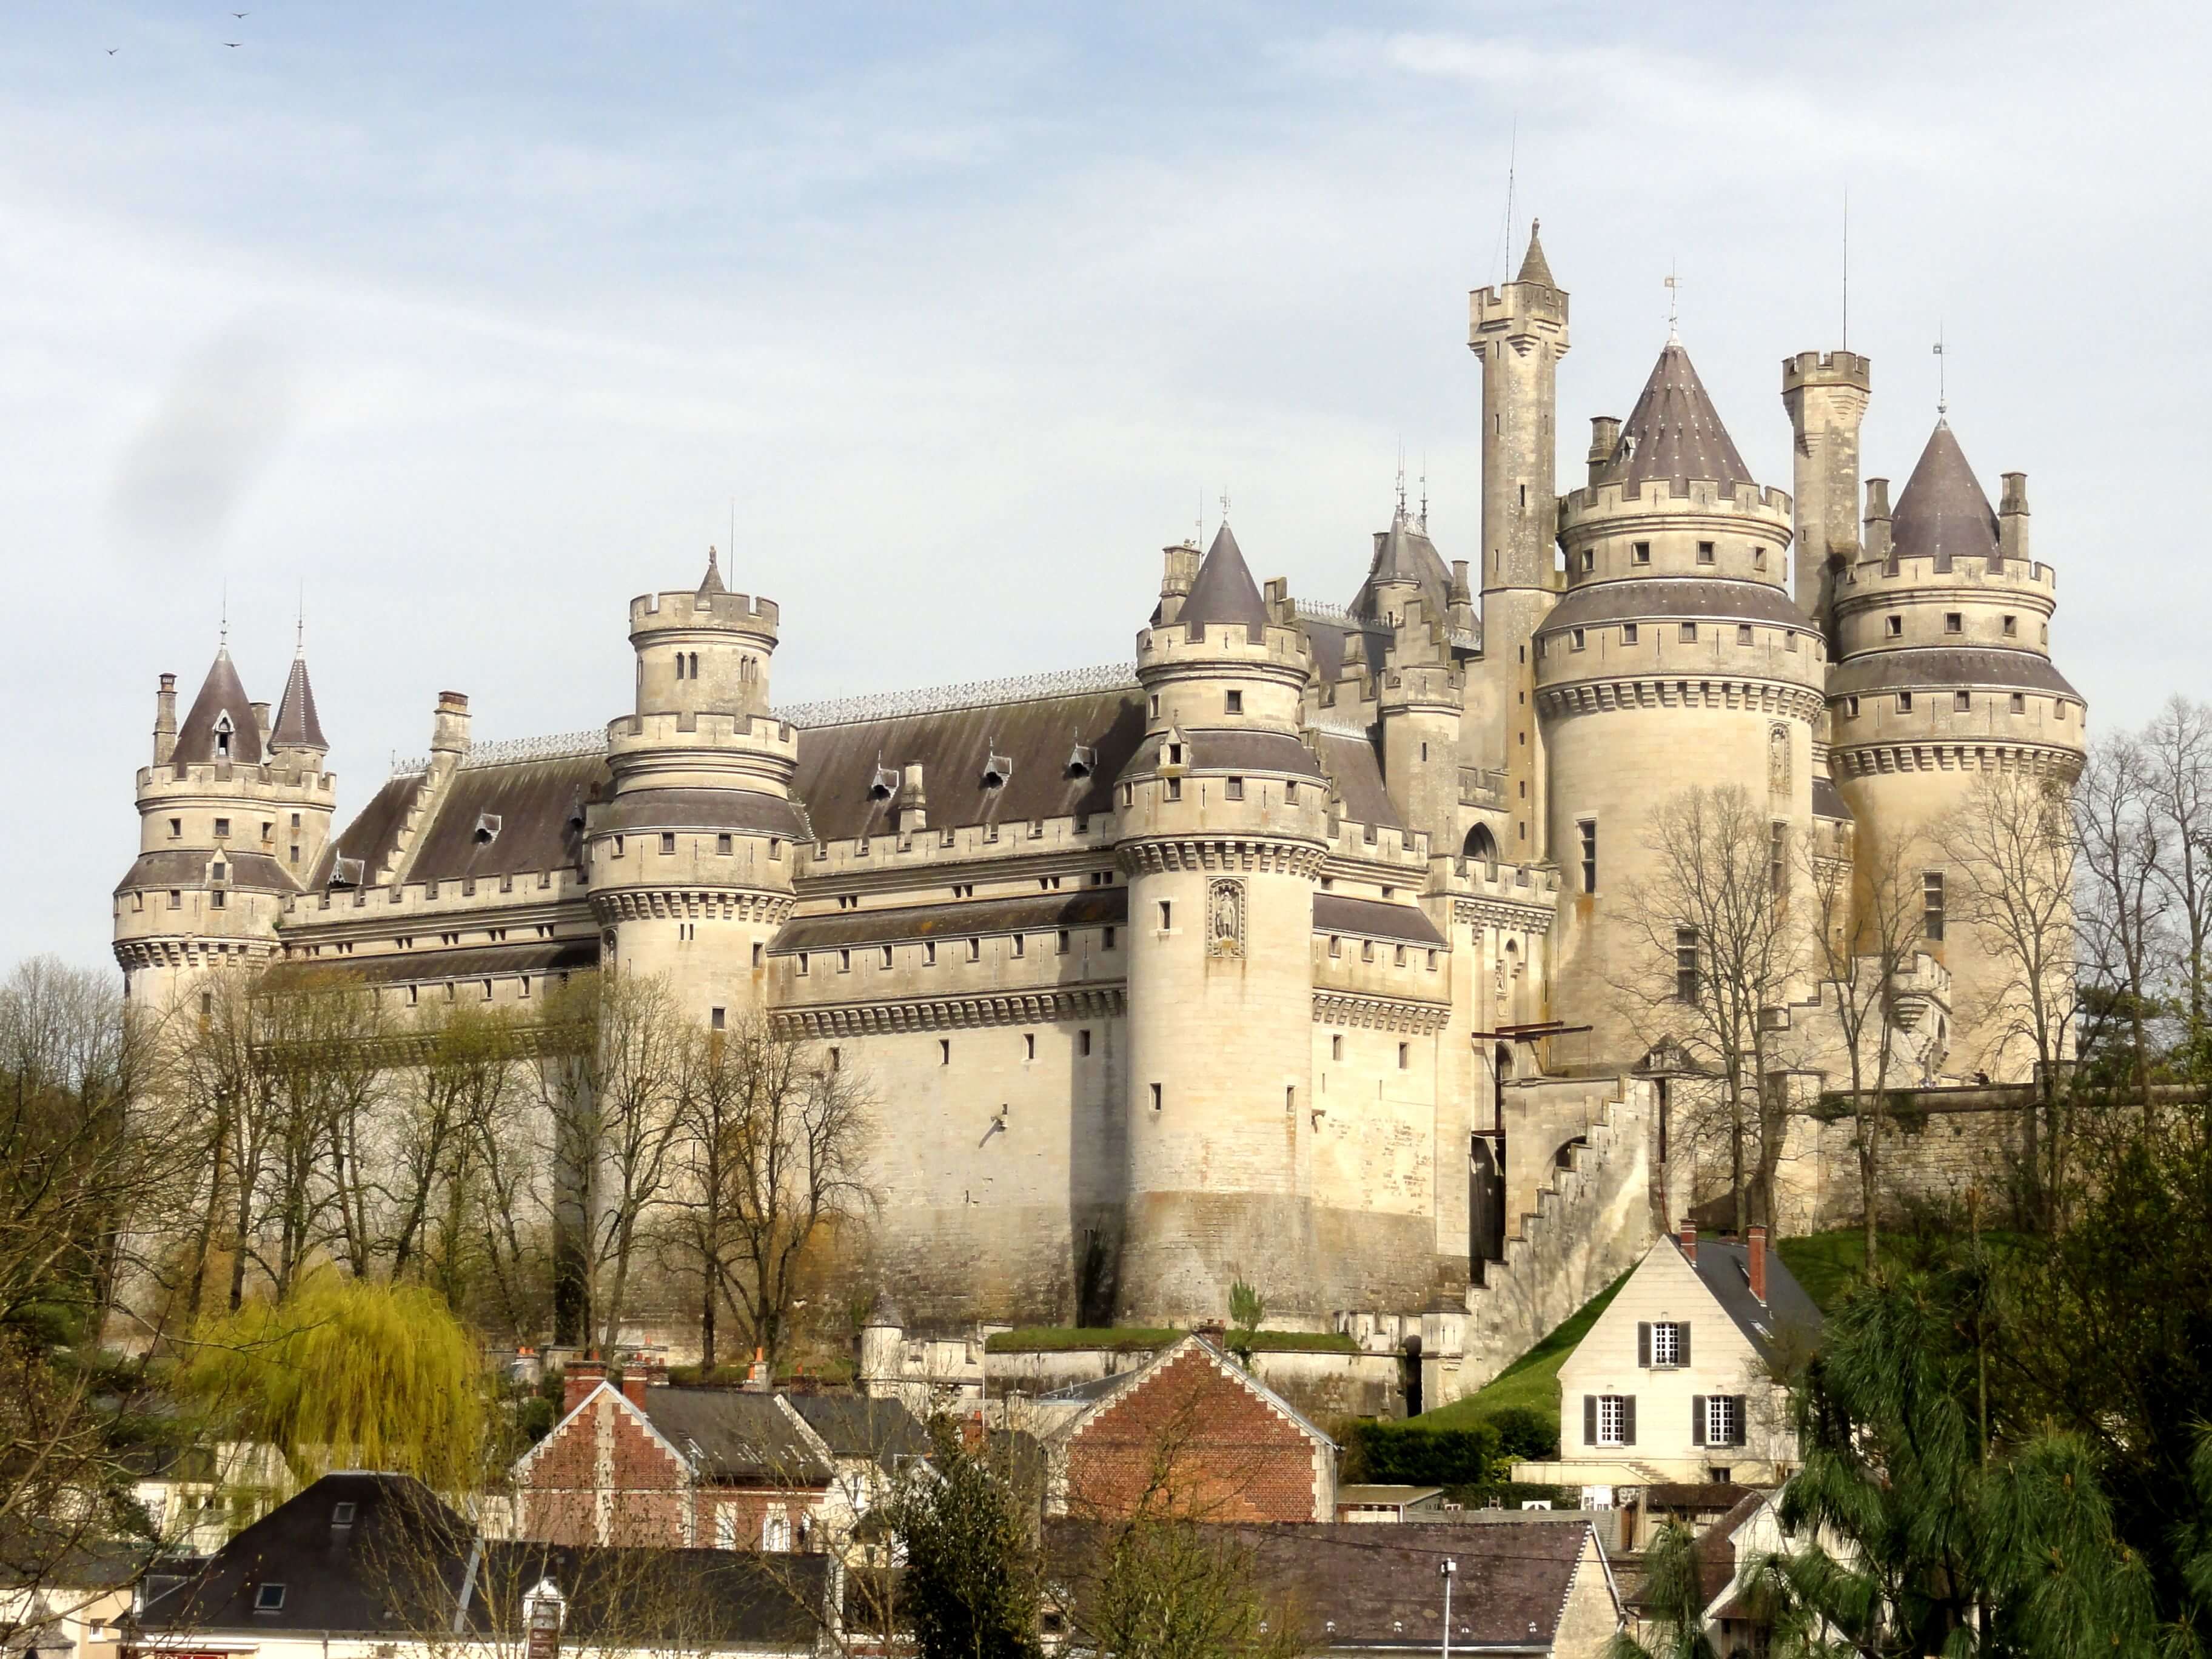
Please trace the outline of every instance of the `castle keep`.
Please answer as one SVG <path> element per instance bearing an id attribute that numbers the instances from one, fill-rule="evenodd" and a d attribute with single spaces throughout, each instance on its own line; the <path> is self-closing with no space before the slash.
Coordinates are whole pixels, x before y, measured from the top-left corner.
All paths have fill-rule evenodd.
<path id="1" fill-rule="evenodd" d="M 874 1244 L 883 1285 L 920 1320 L 1180 1323 L 1222 1314 L 1231 1279 L 1254 1281 L 1279 1322 L 1389 1331 L 1437 1358 L 1474 1352 L 1512 1297 L 1532 1307 L 1621 1265 L 1702 1191 L 1667 1139 L 1661 1028 L 1615 989 L 1629 945 L 1620 908 L 1654 859 L 1647 828 L 1668 797 L 1695 784 L 1735 786 L 1771 821 L 1778 896 L 1802 878 L 1789 848 L 1901 835 L 1942 815 L 1996 768 L 2071 779 L 2083 756 L 2083 702 L 2050 661 L 2053 573 L 2029 556 L 2025 479 L 2008 473 L 1993 511 L 1954 435 L 1940 422 L 1893 508 L 1885 480 L 1859 478 L 1858 430 L 1872 385 L 1863 356 L 1805 352 L 1784 362 L 1781 392 L 1796 441 L 1792 494 L 1751 477 L 1681 343 L 1669 338 L 1627 416 L 1595 419 L 1584 479 L 1558 488 L 1555 372 L 1570 343 L 1569 303 L 1533 234 L 1517 279 L 1472 295 L 1469 337 L 1482 376 L 1482 527 L 1472 559 L 1448 563 L 1401 495 L 1341 608 L 1257 582 L 1232 531 L 1170 549 L 1130 665 L 797 708 L 773 701 L 777 605 L 728 589 L 713 555 L 700 583 L 630 602 L 635 702 L 599 732 L 477 744 L 463 695 L 439 695 L 428 757 L 398 767 L 343 828 L 303 653 L 272 718 L 222 650 L 183 720 L 162 676 L 151 765 L 137 774 L 142 850 L 115 891 L 116 951 L 134 1002 L 167 1004 L 210 966 L 308 960 L 343 967 L 400 1006 L 461 998 L 520 1005 L 581 969 L 665 975 L 702 1024 L 759 1018 L 867 1077 L 882 1104 L 873 1155 Z M 1923 854 L 1928 921 L 1899 1081 L 2025 1072 L 1990 1007 L 1999 970 L 1942 917 L 1948 871 Z M 1836 1053 L 1810 975 L 1786 1012 L 1787 1065 L 1818 1081 Z"/>

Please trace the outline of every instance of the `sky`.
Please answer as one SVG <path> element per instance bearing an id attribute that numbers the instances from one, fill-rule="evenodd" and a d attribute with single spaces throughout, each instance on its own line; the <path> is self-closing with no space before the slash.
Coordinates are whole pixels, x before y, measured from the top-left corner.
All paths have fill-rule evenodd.
<path id="1" fill-rule="evenodd" d="M 279 696 L 301 613 L 344 817 L 426 739 L 440 690 L 470 694 L 478 741 L 595 727 L 629 705 L 629 597 L 696 583 L 712 544 L 732 586 L 781 602 L 777 702 L 1127 660 L 1157 592 L 1160 548 L 1230 517 L 1257 576 L 1340 604 L 1358 586 L 1402 454 L 1446 558 L 1476 555 L 1480 368 L 1466 349 L 1467 291 L 1508 275 L 1533 215 L 1572 307 L 1573 348 L 1559 374 L 1562 487 L 1577 478 L 1590 415 L 1626 415 L 1666 337 L 1671 270 L 1683 339 L 1752 471 L 1790 487 L 1780 359 L 1843 343 L 1848 198 L 1848 345 L 1874 360 L 1864 471 L 1903 482 L 1935 421 L 1940 334 L 1953 425 L 1993 498 L 2002 471 L 2028 473 L 2034 551 L 2059 572 L 2054 649 L 2101 731 L 2141 723 L 2168 694 L 2212 696 L 2201 640 L 2212 581 L 2195 514 L 2144 516 L 2165 495 L 2199 506 L 2194 429 L 2206 375 L 2208 9 L 2171 5 L 1616 4 L 734 5 L 674 0 L 231 1 L 15 0 L 0 21 L 0 689 L 36 738 L 16 750 L 16 809 L 0 816 L 9 952 L 106 961 L 111 889 L 135 854 L 134 771 L 149 762 L 156 674 L 198 688 L 222 623 L 251 696 Z"/>

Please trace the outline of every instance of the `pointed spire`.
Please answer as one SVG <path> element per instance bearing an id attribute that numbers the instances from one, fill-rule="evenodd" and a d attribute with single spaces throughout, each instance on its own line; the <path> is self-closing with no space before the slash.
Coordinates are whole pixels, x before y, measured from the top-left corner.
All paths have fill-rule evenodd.
<path id="1" fill-rule="evenodd" d="M 1893 556 L 1921 556 L 1938 559 L 1996 557 L 1999 546 L 1999 521 L 1947 421 L 1940 419 L 1896 502 L 1891 526 Z"/>
<path id="2" fill-rule="evenodd" d="M 1532 219 L 1531 231 L 1526 254 L 1516 281 L 1521 283 L 1538 284 L 1555 290 L 1558 287 L 1541 246 L 1540 235 L 1540 219 Z"/>
<path id="3" fill-rule="evenodd" d="M 1239 623 L 1255 631 L 1264 629 L 1267 619 L 1264 600 L 1224 518 L 1203 561 L 1177 617 L 1194 639 L 1204 627 Z"/>
<path id="4" fill-rule="evenodd" d="M 1671 480 L 1679 484 L 1696 477 L 1717 482 L 1724 489 L 1740 483 L 1755 483 L 1722 422 L 1686 353 L 1678 341 L 1671 339 L 1663 349 L 1631 415 L 1620 431 L 1612 456 L 1593 483 L 1619 483 L 1632 492 L 1651 479 Z"/>
<path id="5" fill-rule="evenodd" d="M 1383 586 L 1408 583 L 1419 588 L 1432 621 L 1444 617 L 1449 605 L 1450 574 L 1425 531 L 1411 518 L 1401 501 L 1395 513 L 1389 530 L 1374 532 L 1374 551 L 1369 573 L 1349 607 L 1352 614 L 1367 622 L 1380 622 L 1384 613 L 1378 595 Z"/>
<path id="6" fill-rule="evenodd" d="M 727 592 L 726 589 L 719 573 L 716 550 L 710 545 L 708 566 L 697 592 L 702 596 Z"/>
<path id="7" fill-rule="evenodd" d="M 179 730 L 171 758 L 175 763 L 224 762 L 246 765 L 259 764 L 263 758 L 260 734 L 247 696 L 225 643 L 220 646 L 216 656 Z"/>
<path id="8" fill-rule="evenodd" d="M 319 721 L 302 643 L 291 665 L 272 730 L 270 745 L 273 750 L 310 749 L 324 754 L 329 750 Z"/>

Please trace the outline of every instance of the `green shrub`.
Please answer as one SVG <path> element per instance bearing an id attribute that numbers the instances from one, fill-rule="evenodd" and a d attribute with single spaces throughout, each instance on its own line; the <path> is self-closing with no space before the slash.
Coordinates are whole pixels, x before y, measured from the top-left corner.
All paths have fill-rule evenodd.
<path id="1" fill-rule="evenodd" d="M 1559 1456 L 1560 1443 L 1559 1427 L 1554 1414 L 1532 1407 L 1506 1407 L 1490 1413 L 1486 1421 L 1498 1435 L 1500 1455 L 1507 1461 L 1547 1461 Z"/>
<path id="2" fill-rule="evenodd" d="M 1491 1480 L 1499 1462 L 1500 1436 L 1489 1423 L 1455 1429 L 1431 1430 L 1379 1420 L 1363 1420 L 1353 1425 L 1350 1444 L 1352 1479 L 1368 1483 L 1449 1486 L 1478 1486 Z"/>

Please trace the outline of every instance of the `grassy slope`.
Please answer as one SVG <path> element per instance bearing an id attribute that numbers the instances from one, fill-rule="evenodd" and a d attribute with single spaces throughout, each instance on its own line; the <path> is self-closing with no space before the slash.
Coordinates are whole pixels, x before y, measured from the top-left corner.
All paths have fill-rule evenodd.
<path id="1" fill-rule="evenodd" d="M 1824 1314 L 1833 1313 L 1852 1279 L 1863 1270 L 1865 1257 L 1863 1235 L 1858 1229 L 1784 1238 L 1777 1242 L 1776 1251 L 1794 1278 Z"/>
<path id="2" fill-rule="evenodd" d="M 1628 1275 L 1624 1273 L 1479 1392 L 1411 1419 L 1424 1427 L 1444 1429 L 1468 1426 L 1507 1407 L 1524 1407 L 1538 1411 L 1556 1421 L 1559 1407 L 1557 1374 L 1564 1362 L 1621 1287 Z"/>

